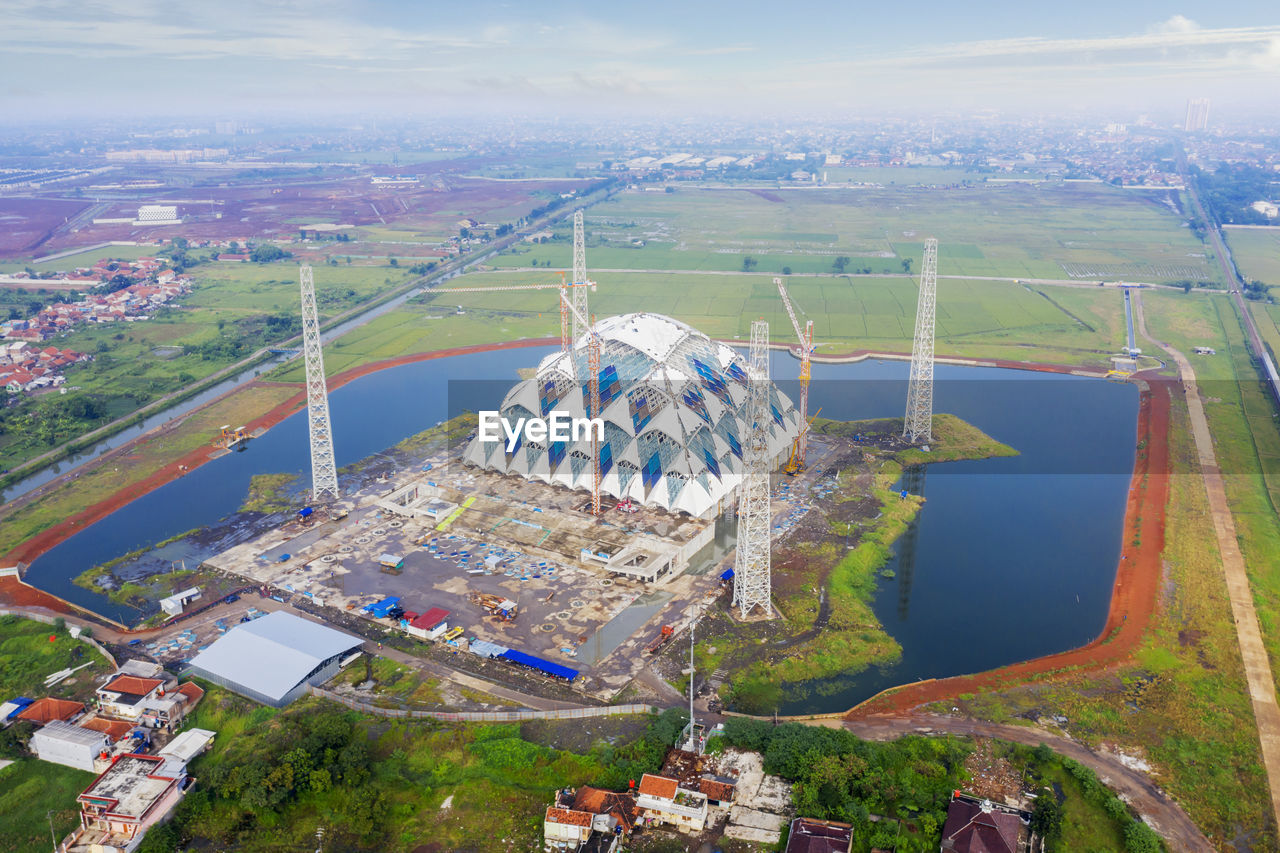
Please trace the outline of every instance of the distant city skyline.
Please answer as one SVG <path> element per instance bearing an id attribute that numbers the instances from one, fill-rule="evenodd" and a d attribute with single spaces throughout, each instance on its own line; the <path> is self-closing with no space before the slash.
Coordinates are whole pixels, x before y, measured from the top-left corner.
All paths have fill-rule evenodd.
<path id="1" fill-rule="evenodd" d="M 741 112 L 1003 110 L 1152 112 L 1180 123 L 1188 99 L 1211 98 L 1217 114 L 1280 111 L 1280 15 L 1261 3 L 1224 2 L 1201 14 L 1175 14 L 1165 4 L 1084 2 L 1034 10 L 998 0 L 959 7 L 939 4 L 855 8 L 853 4 L 821 3 L 802 10 L 758 3 L 650 3 L 641 8 L 549 2 L 534 4 L 480 2 L 462 6 L 389 0 L 178 4 L 147 0 L 103 0 L 90 4 L 56 0 L 0 0 L 0 107 L 18 120 L 124 113 L 151 115 L 300 113 L 358 109 L 393 114 L 519 109 L 556 116 L 589 112 Z"/>

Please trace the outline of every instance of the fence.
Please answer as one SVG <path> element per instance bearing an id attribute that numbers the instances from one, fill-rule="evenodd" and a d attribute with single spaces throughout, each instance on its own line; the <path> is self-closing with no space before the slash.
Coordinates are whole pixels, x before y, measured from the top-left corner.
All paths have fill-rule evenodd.
<path id="1" fill-rule="evenodd" d="M 354 710 L 386 717 L 406 719 L 433 719 L 445 721 L 474 722 L 513 722 L 535 719 L 575 719 L 606 716 L 657 713 L 659 708 L 646 704 L 631 704 L 612 706 L 584 707 L 550 710 L 493 711 L 477 712 L 452 712 L 383 708 L 352 699 L 311 685 L 309 692 L 313 695 L 336 702 Z"/>

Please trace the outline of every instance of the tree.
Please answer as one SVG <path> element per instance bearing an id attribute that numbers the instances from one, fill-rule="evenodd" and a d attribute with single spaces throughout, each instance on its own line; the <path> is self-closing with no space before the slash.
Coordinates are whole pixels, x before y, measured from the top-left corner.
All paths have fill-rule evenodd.
<path id="1" fill-rule="evenodd" d="M 1159 838 L 1153 830 L 1144 823 L 1135 820 L 1126 826 L 1124 836 L 1126 853 L 1161 853 L 1163 847 Z"/>
<path id="2" fill-rule="evenodd" d="M 792 274 L 792 269 L 788 266 L 784 266 L 782 269 L 782 273 L 784 276 L 788 276 Z"/>
<path id="3" fill-rule="evenodd" d="M 254 248 L 250 254 L 250 261 L 257 263 L 267 263 L 286 258 L 292 257 L 292 254 L 274 245 L 267 244 Z"/>
<path id="4" fill-rule="evenodd" d="M 392 256 L 389 260 L 389 265 L 392 267 L 398 267 L 399 263 L 398 259 Z"/>
<path id="5" fill-rule="evenodd" d="M 836 273 L 843 274 L 850 262 L 850 258 L 846 256 L 837 256 L 833 262 L 833 268 Z"/>
<path id="6" fill-rule="evenodd" d="M 1183 287 L 1184 293 L 1190 293 L 1192 289 L 1192 282 L 1188 280 L 1189 281 L 1183 281 L 1182 285 Z"/>
<path id="7" fill-rule="evenodd" d="M 910 274 L 913 261 L 913 258 L 902 258 L 901 265 L 904 273 Z"/>
<path id="8" fill-rule="evenodd" d="M 757 266 L 757 261 L 750 256 L 744 256 L 742 263 L 742 268 L 744 272 L 749 272 Z"/>
<path id="9" fill-rule="evenodd" d="M 1049 840 L 1057 839 L 1061 834 L 1063 817 L 1062 806 L 1058 801 L 1052 789 L 1045 788 L 1041 790 L 1035 804 L 1030 823 L 1031 830 Z"/>

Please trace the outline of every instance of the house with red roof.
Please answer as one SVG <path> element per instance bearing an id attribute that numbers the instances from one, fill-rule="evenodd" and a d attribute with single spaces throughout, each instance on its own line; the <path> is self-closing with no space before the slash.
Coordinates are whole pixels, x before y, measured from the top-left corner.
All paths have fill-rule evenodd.
<path id="1" fill-rule="evenodd" d="M 940 848 L 943 853 L 1022 853 L 1029 847 L 1029 814 L 1014 808 L 1000 805 L 956 792 L 949 806 Z"/>

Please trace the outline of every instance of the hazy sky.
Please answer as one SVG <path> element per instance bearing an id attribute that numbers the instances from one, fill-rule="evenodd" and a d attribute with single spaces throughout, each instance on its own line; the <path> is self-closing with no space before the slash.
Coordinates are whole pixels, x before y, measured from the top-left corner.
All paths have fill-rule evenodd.
<path id="1" fill-rule="evenodd" d="M 1047 4 L 977 0 L 969 2 L 860 3 L 654 2 L 582 4 L 543 0 L 509 3 L 418 0 L 0 0 L 0 107 L 9 117 L 40 119 L 84 112 L 257 114 L 279 108 L 320 113 L 361 109 L 429 114 L 433 111 L 521 109 L 550 115 L 588 110 L 853 112 L 996 108 L 1178 113 L 1188 97 L 1213 97 L 1216 111 L 1280 110 L 1280 8 L 1273 2 L 1195 4 L 1205 11 L 1148 2 L 1077 0 Z"/>

